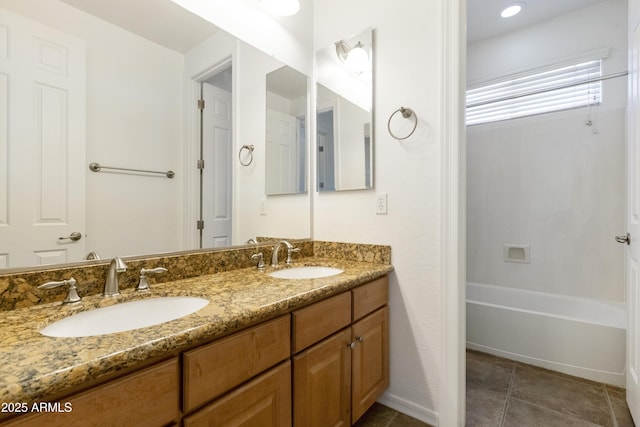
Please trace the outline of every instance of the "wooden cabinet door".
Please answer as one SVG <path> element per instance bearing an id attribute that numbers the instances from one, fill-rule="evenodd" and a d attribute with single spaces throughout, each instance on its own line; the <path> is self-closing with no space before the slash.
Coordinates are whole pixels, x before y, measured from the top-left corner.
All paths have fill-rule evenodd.
<path id="1" fill-rule="evenodd" d="M 217 400 L 184 420 L 184 427 L 230 427 L 234 426 L 251 427 L 284 427 L 291 426 L 291 365 L 288 361 L 270 370 L 230 393 Z"/>
<path id="2" fill-rule="evenodd" d="M 371 406 L 389 385 L 388 340 L 388 307 L 384 307 L 352 325 L 352 332 L 355 344 L 352 354 L 352 422 L 355 423 Z"/>
<path id="3" fill-rule="evenodd" d="M 63 406 L 61 412 L 42 413 L 27 415 L 5 425 L 25 427 L 52 427 L 121 426 L 152 427 L 168 425 L 177 420 L 179 416 L 179 366 L 177 357 L 133 373 L 65 399 L 58 400 Z"/>
<path id="4" fill-rule="evenodd" d="M 351 330 L 348 328 L 330 337 L 295 356 L 293 360 L 294 390 L 294 426 L 299 427 L 333 427 L 350 426 L 351 374 Z"/>

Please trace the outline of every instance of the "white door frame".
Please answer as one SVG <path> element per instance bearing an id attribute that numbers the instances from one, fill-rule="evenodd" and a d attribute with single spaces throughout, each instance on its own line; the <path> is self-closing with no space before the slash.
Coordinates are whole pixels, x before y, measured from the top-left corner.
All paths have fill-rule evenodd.
<path id="1" fill-rule="evenodd" d="M 464 121 L 465 110 L 466 64 L 466 0 L 442 1 L 442 20 L 443 26 L 441 84 L 442 171 L 441 182 L 442 232 L 441 244 L 442 258 L 442 282 L 441 305 L 442 316 L 441 339 L 441 374 L 438 415 L 440 426 L 465 426 L 465 342 L 466 338 L 465 323 L 465 301 L 466 201 L 466 169 L 465 165 L 466 147 Z"/>
<path id="2" fill-rule="evenodd" d="M 200 95 L 200 86 L 202 82 L 233 64 L 234 60 L 233 54 L 224 59 L 201 70 L 193 76 L 187 78 L 185 90 L 185 133 L 184 156 L 184 212 L 183 231 L 185 249 L 196 249 L 199 245 L 199 232 L 196 227 L 199 216 L 199 191 L 193 191 L 194 188 L 199 188 L 199 171 L 196 163 L 199 158 L 200 146 L 200 115 L 197 105 Z M 236 76 L 234 67 L 233 78 L 232 103 L 233 107 L 232 128 L 232 144 L 235 148 L 236 122 Z M 234 205 L 236 196 L 232 196 L 233 202 Z"/>

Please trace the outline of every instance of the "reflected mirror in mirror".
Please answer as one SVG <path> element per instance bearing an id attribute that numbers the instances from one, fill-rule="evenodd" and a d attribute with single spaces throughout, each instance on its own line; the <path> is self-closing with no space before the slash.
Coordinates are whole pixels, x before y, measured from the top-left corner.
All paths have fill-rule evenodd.
<path id="1" fill-rule="evenodd" d="M 224 245 L 243 245 L 248 239 L 265 236 L 310 237 L 310 204 L 308 194 L 301 195 L 292 202 L 287 198 L 266 204 L 266 216 L 259 201 L 265 197 L 264 170 L 264 131 L 266 74 L 285 64 L 177 6 L 170 0 L 153 0 L 153 14 L 148 13 L 149 2 L 106 2 L 99 0 L 0 0 L 0 27 L 6 28 L 11 37 L 0 38 L 0 56 L 7 56 L 0 63 L 0 129 L 9 129 L 0 133 L 0 269 L 78 262 L 93 251 L 102 258 L 173 252 L 198 248 L 196 224 L 200 189 L 198 181 L 199 138 L 194 119 L 199 114 L 195 97 L 209 67 L 233 57 L 234 86 L 242 89 L 242 93 L 233 93 L 231 138 L 233 146 L 226 148 L 231 194 L 233 235 Z M 238 163 L 238 151 L 243 144 L 256 144 L 253 176 Z M 129 171 L 107 170 L 106 166 L 155 171 L 175 171 L 175 177 Z M 92 161 L 106 167 L 98 173 L 88 170 Z M 220 204 L 209 207 L 213 217 L 221 214 Z M 222 112 L 214 101 L 204 110 Z M 7 69 L 8 60 L 24 61 Z M 214 185 L 209 200 L 220 196 Z M 213 238 L 207 238 L 203 247 L 213 247 Z M 207 161 L 204 168 L 214 168 L 214 161 Z M 219 147 L 211 147 L 211 159 Z M 41 60 L 34 68 L 33 57 Z"/>
<path id="2" fill-rule="evenodd" d="M 306 163 L 307 149 L 306 126 L 308 80 L 307 76 L 288 66 L 284 66 L 267 74 L 266 81 L 266 195 L 275 195 L 304 193 L 306 189 Z"/>
<path id="3" fill-rule="evenodd" d="M 372 132 L 373 66 L 373 43 L 372 30 L 368 29 L 356 35 L 342 40 L 316 51 L 317 75 L 317 99 L 316 106 L 317 128 L 317 191 L 336 191 L 366 189 L 373 188 L 373 146 L 374 140 Z"/>

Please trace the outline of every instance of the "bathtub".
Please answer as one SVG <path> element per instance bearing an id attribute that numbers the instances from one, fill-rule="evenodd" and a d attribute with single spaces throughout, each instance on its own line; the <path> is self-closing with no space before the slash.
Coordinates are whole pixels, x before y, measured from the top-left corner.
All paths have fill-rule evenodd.
<path id="1" fill-rule="evenodd" d="M 466 283 L 466 302 L 467 348 L 484 352 L 584 378 L 619 386 L 625 386 L 626 318 L 626 305 L 583 298 L 571 297 L 475 283 Z"/>

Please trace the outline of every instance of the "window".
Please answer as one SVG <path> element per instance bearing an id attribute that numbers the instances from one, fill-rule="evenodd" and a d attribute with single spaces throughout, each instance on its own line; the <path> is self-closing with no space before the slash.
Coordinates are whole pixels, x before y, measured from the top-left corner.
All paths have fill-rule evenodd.
<path id="1" fill-rule="evenodd" d="M 601 60 L 591 61 L 527 75 L 488 85 L 468 90 L 467 97 L 466 123 L 469 125 L 499 121 L 549 112 L 601 104 L 602 81 L 586 82 L 601 75 Z"/>

